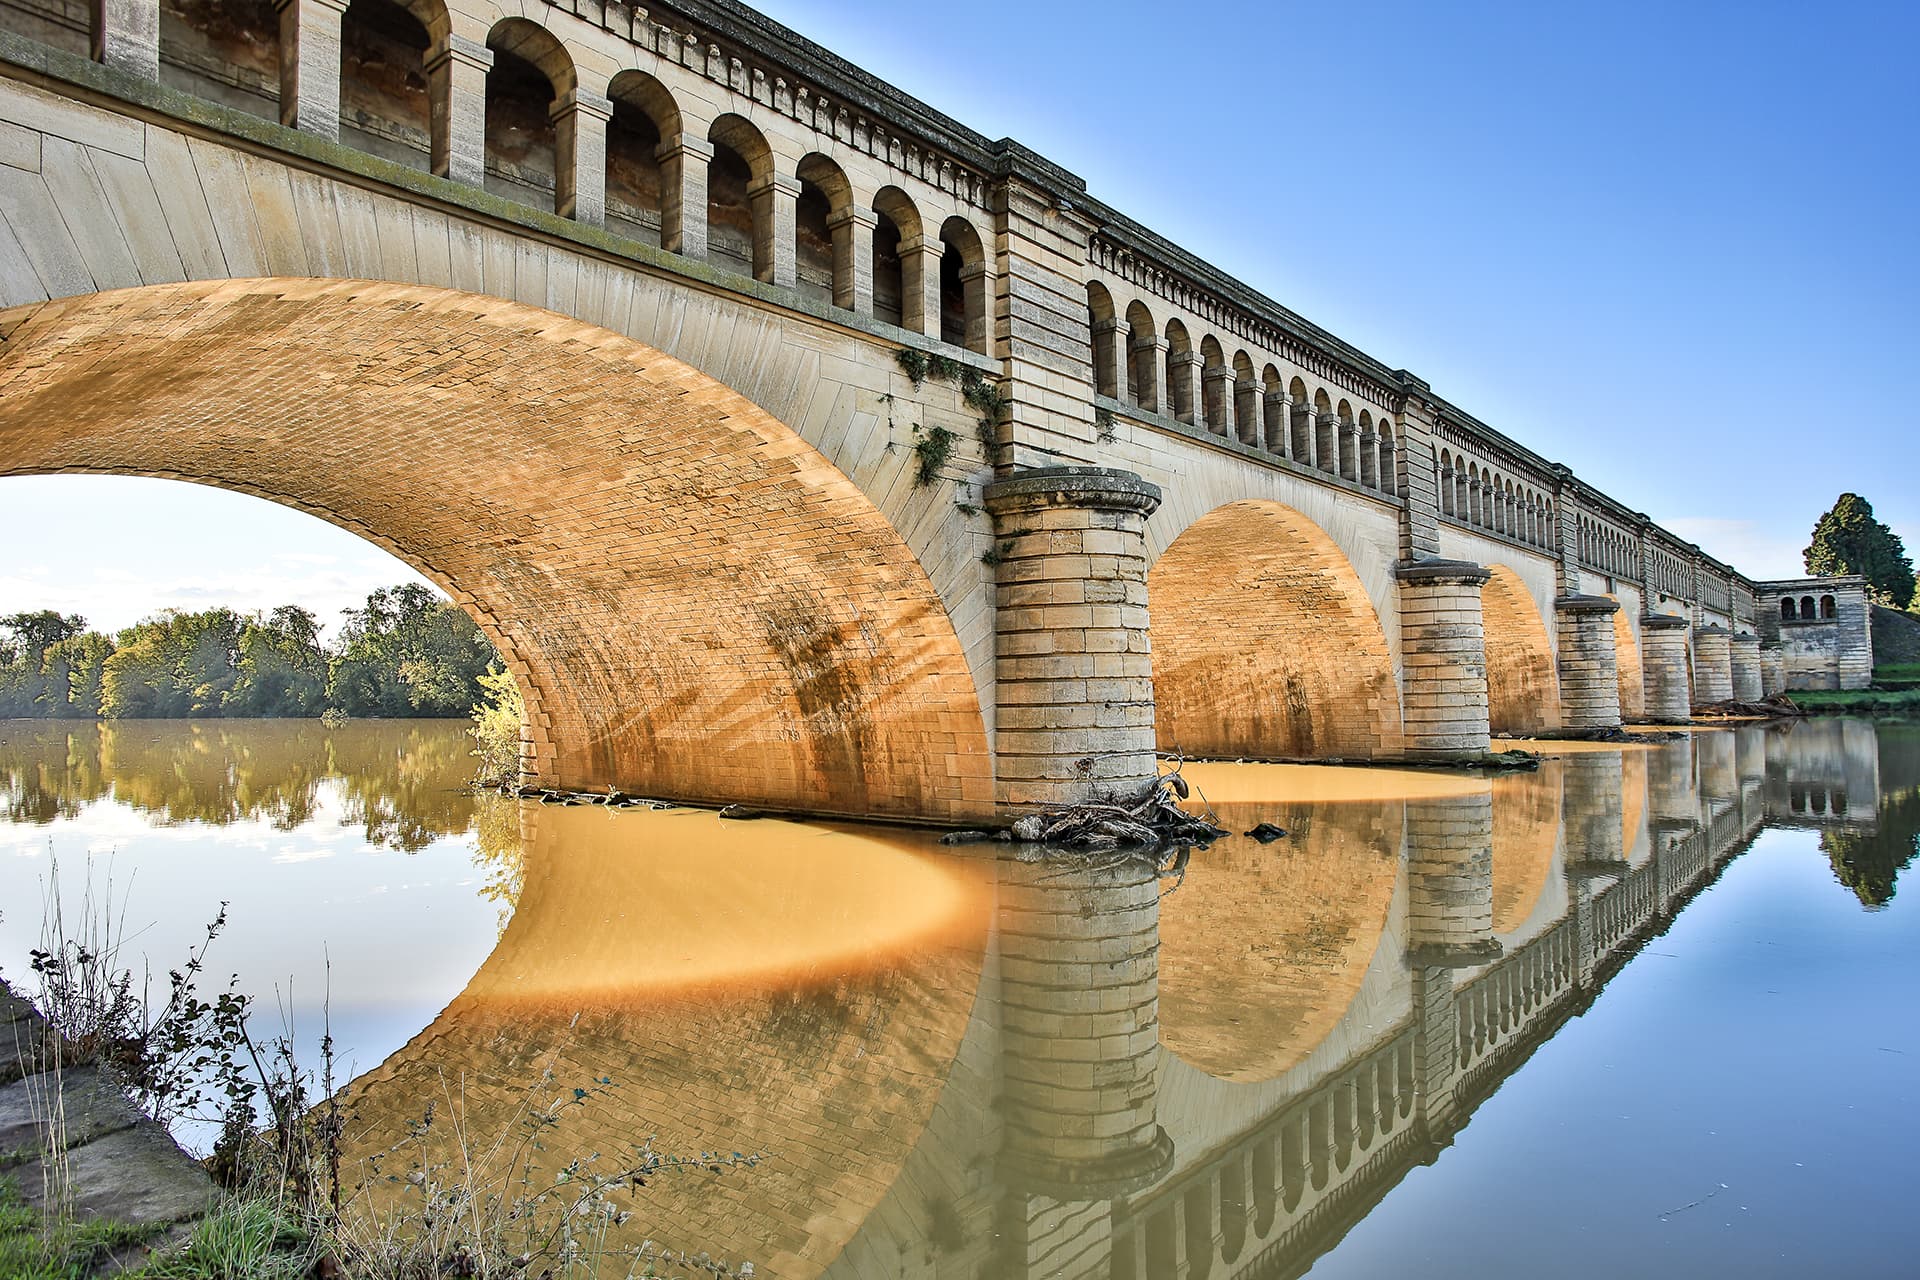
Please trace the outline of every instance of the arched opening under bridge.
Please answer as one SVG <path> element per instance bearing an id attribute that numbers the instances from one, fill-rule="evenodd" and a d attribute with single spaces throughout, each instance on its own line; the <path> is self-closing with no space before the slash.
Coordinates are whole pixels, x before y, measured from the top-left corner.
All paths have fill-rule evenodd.
<path id="1" fill-rule="evenodd" d="M 632 340 L 546 311 L 454 291 L 359 281 L 269 279 L 154 286 L 0 310 L 0 476 L 60 472 L 151 475 L 239 490 L 320 516 L 392 552 L 439 586 L 475 618 L 515 674 L 527 707 L 525 760 L 539 782 L 828 813 L 929 818 L 976 817 L 992 810 L 991 767 L 974 684 L 946 611 L 911 549 L 865 495 L 790 428 L 708 376 Z"/>
<path id="2" fill-rule="evenodd" d="M 1561 720 L 1557 674 L 1552 646 L 1544 620 L 1523 580 L 1509 567 L 1495 564 L 1487 566 L 1490 576 L 1482 591 L 1490 729 L 1496 733 L 1521 735 L 1559 727 Z"/>
<path id="3" fill-rule="evenodd" d="M 1153 612 L 1154 684 L 1159 746 L 1192 756 L 1288 759 L 1377 756 L 1398 749 L 1402 732 L 1401 714 L 1389 651 L 1377 612 L 1347 556 L 1325 531 L 1297 511 L 1274 501 L 1244 500 L 1217 508 L 1182 531 L 1148 572 L 1148 592 Z"/>

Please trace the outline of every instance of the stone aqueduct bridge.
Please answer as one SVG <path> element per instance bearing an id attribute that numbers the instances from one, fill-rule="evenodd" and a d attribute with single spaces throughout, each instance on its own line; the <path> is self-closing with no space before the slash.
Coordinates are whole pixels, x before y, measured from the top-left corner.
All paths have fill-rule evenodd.
<path id="1" fill-rule="evenodd" d="M 1156 746 L 1197 755 L 1354 758 L 1478 751 L 1493 731 L 1609 726 L 1776 683 L 1752 635 L 1756 585 L 1459 408 L 1102 205 L 1073 175 L 1010 141 L 991 142 L 730 0 L 644 9 L 596 0 L 92 0 L 0 0 L 0 474 L 92 472 L 166 476 L 249 492 L 319 515 L 399 554 L 468 608 L 512 666 L 528 702 L 527 769 L 541 782 L 815 811 L 959 821 L 1149 777 Z"/>

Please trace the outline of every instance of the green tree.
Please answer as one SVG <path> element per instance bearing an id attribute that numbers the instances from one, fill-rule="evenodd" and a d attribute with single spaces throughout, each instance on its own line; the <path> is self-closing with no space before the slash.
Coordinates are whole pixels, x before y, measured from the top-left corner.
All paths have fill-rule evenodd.
<path id="1" fill-rule="evenodd" d="M 249 622 L 230 609 L 218 608 L 201 612 L 169 611 L 122 631 L 118 649 L 105 661 L 102 678 L 101 710 L 105 716 L 127 718 L 220 716 L 227 713 L 227 700 L 240 679 L 241 635 Z"/>
<path id="2" fill-rule="evenodd" d="M 1810 545 L 1802 552 L 1806 571 L 1814 575 L 1858 575 L 1867 578 L 1870 594 L 1881 603 L 1897 608 L 1906 608 L 1915 598 L 1915 571 L 1900 538 L 1874 517 L 1870 504 L 1857 494 L 1844 493 L 1816 524 Z"/>
<path id="3" fill-rule="evenodd" d="M 320 645 L 318 620 L 310 611 L 291 605 L 278 607 L 267 619 L 253 619 L 242 628 L 238 641 L 238 676 L 225 700 L 222 713 L 234 716 L 275 717 L 308 717 L 324 711 L 329 658 Z"/>
<path id="4" fill-rule="evenodd" d="M 466 714 L 481 698 L 479 679 L 497 655 L 470 617 L 420 584 L 405 584 L 372 592 L 364 609 L 347 610 L 338 654 L 332 663 L 327 696 L 329 704 L 355 716 L 457 716 Z"/>
<path id="5" fill-rule="evenodd" d="M 0 717 L 63 718 L 89 716 L 97 714 L 99 667 L 113 644 L 105 637 L 86 630 L 84 618 L 45 610 L 0 616 Z"/>

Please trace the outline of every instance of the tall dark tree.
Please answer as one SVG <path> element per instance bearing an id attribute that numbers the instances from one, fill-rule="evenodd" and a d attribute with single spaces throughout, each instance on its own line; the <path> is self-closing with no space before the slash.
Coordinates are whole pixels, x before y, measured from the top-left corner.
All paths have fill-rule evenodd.
<path id="1" fill-rule="evenodd" d="M 1870 504 L 1858 494 L 1844 493 L 1816 524 L 1810 545 L 1802 552 L 1806 570 L 1813 575 L 1861 575 L 1868 580 L 1870 594 L 1877 602 L 1896 608 L 1907 608 L 1914 600 L 1916 582 L 1913 565 L 1900 538 L 1874 516 Z"/>

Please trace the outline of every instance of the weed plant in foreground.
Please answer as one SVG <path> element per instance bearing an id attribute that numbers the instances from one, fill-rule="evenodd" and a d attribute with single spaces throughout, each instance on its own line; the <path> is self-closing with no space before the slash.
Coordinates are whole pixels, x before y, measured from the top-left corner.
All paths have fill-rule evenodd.
<path id="1" fill-rule="evenodd" d="M 640 1236 L 641 1194 L 650 1179 L 698 1170 L 710 1175 L 751 1170 L 766 1154 L 706 1153 L 692 1157 L 656 1152 L 649 1139 L 613 1156 L 566 1150 L 565 1118 L 615 1095 L 619 1085 L 610 1077 L 574 1082 L 555 1077 L 565 1042 L 558 1043 L 501 1131 L 479 1134 L 468 1126 L 461 1078 L 446 1078 L 390 1147 L 343 1169 L 341 1136 L 351 1119 L 351 1103 L 335 1085 L 332 1037 L 323 1034 L 318 1075 L 297 1061 L 290 1029 L 271 1038 L 255 1034 L 251 1002 L 233 978 L 212 1000 L 200 995 L 206 956 L 227 922 L 224 905 L 184 964 L 171 972 L 158 999 L 126 962 L 124 913 L 114 913 L 111 880 L 97 893 L 90 878 L 73 913 L 63 910 L 56 868 L 50 877 L 40 947 L 33 952 L 34 1000 L 55 1033 L 44 1048 L 69 1068 L 92 1062 L 111 1072 L 144 1110 L 174 1128 L 218 1124 L 218 1136 L 204 1162 L 223 1196 L 179 1243 L 156 1247 L 125 1274 L 155 1280 L 215 1280 L 317 1276 L 372 1280 L 492 1280 L 507 1277 L 589 1280 L 672 1276 L 751 1278 L 755 1266 L 665 1247 Z M 155 1231 L 37 1211 L 9 1186 L 0 1189 L 0 1277 L 54 1280 L 89 1275 L 100 1262 L 154 1238 Z"/>

